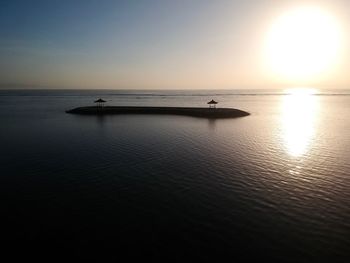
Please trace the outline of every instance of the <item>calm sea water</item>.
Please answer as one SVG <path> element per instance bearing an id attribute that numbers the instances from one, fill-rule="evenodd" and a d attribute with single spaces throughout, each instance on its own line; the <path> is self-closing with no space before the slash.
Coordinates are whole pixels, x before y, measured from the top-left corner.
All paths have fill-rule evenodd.
<path id="1" fill-rule="evenodd" d="M 16 255 L 43 257 L 49 261 L 58 257 L 119 260 L 126 257 L 129 261 L 134 258 L 163 262 L 244 261 L 268 259 L 275 262 L 350 262 L 350 91 L 322 91 L 314 95 L 271 90 L 199 91 L 4 91 L 0 93 L 0 122 L 1 167 L 0 188 L 2 219 L 1 240 L 8 244 L 1 249 Z M 212 120 L 178 116 L 126 115 L 101 117 L 69 115 L 64 111 L 78 106 L 91 105 L 93 100 L 100 97 L 106 99 L 109 105 L 204 106 L 212 98 L 219 101 L 219 107 L 233 107 L 251 112 L 251 116 L 238 119 Z"/>

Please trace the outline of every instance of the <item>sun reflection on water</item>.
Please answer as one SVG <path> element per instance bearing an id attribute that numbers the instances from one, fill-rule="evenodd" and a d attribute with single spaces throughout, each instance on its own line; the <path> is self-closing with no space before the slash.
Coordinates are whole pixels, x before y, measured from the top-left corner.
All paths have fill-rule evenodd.
<path id="1" fill-rule="evenodd" d="M 282 127 L 282 135 L 287 152 L 294 157 L 300 157 L 306 153 L 315 134 L 315 125 L 319 109 L 318 97 L 314 95 L 315 90 L 311 89 L 306 89 L 301 89 L 287 90 L 288 95 L 284 96 L 282 103 L 282 113 L 281 117 Z"/>

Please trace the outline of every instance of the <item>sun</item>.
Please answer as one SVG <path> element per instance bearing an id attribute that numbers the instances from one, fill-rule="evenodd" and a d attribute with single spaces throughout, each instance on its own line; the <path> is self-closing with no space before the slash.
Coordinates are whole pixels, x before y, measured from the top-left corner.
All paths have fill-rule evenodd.
<path id="1" fill-rule="evenodd" d="M 333 16 L 321 9 L 312 7 L 295 9 L 279 17 L 272 26 L 267 35 L 265 49 L 265 61 L 268 65 L 269 71 L 275 75 L 285 80 L 294 81 L 301 81 L 316 78 L 328 71 L 335 65 L 339 53 L 340 43 L 340 31 L 337 22 Z"/>

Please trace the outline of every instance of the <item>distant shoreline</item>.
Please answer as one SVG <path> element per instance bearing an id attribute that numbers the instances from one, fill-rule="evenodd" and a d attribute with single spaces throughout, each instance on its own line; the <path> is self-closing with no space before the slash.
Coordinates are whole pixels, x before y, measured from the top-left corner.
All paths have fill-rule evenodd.
<path id="1" fill-rule="evenodd" d="M 205 118 L 215 119 L 224 118 L 235 118 L 249 116 L 250 113 L 237 109 L 229 108 L 215 108 L 217 109 L 209 108 L 185 107 L 149 107 L 115 106 L 108 106 L 102 107 L 91 106 L 87 107 L 80 107 L 66 111 L 66 113 L 74 114 L 87 115 L 104 115 L 127 114 L 145 114 L 168 115 L 176 115 L 196 117 Z"/>

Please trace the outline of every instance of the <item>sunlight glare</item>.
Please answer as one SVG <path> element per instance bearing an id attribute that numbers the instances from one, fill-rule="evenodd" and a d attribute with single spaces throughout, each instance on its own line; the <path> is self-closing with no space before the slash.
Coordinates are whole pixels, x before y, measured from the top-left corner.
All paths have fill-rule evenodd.
<path id="1" fill-rule="evenodd" d="M 265 60 L 267 62 L 269 70 L 274 74 L 286 80 L 295 81 L 301 81 L 316 77 L 330 69 L 335 65 L 339 51 L 340 43 L 340 32 L 339 27 L 334 18 L 326 12 L 318 8 L 313 8 L 309 7 L 292 10 L 278 18 L 267 35 L 266 41 Z"/>
<path id="2" fill-rule="evenodd" d="M 314 136 L 315 130 L 315 124 L 318 112 L 318 98 L 314 94 L 315 90 L 311 89 L 306 89 L 295 89 L 286 91 L 288 95 L 284 96 L 282 103 L 282 113 L 281 117 L 282 127 L 282 136 L 284 140 L 287 151 L 292 157 L 299 157 L 306 153 L 310 143 Z"/>

